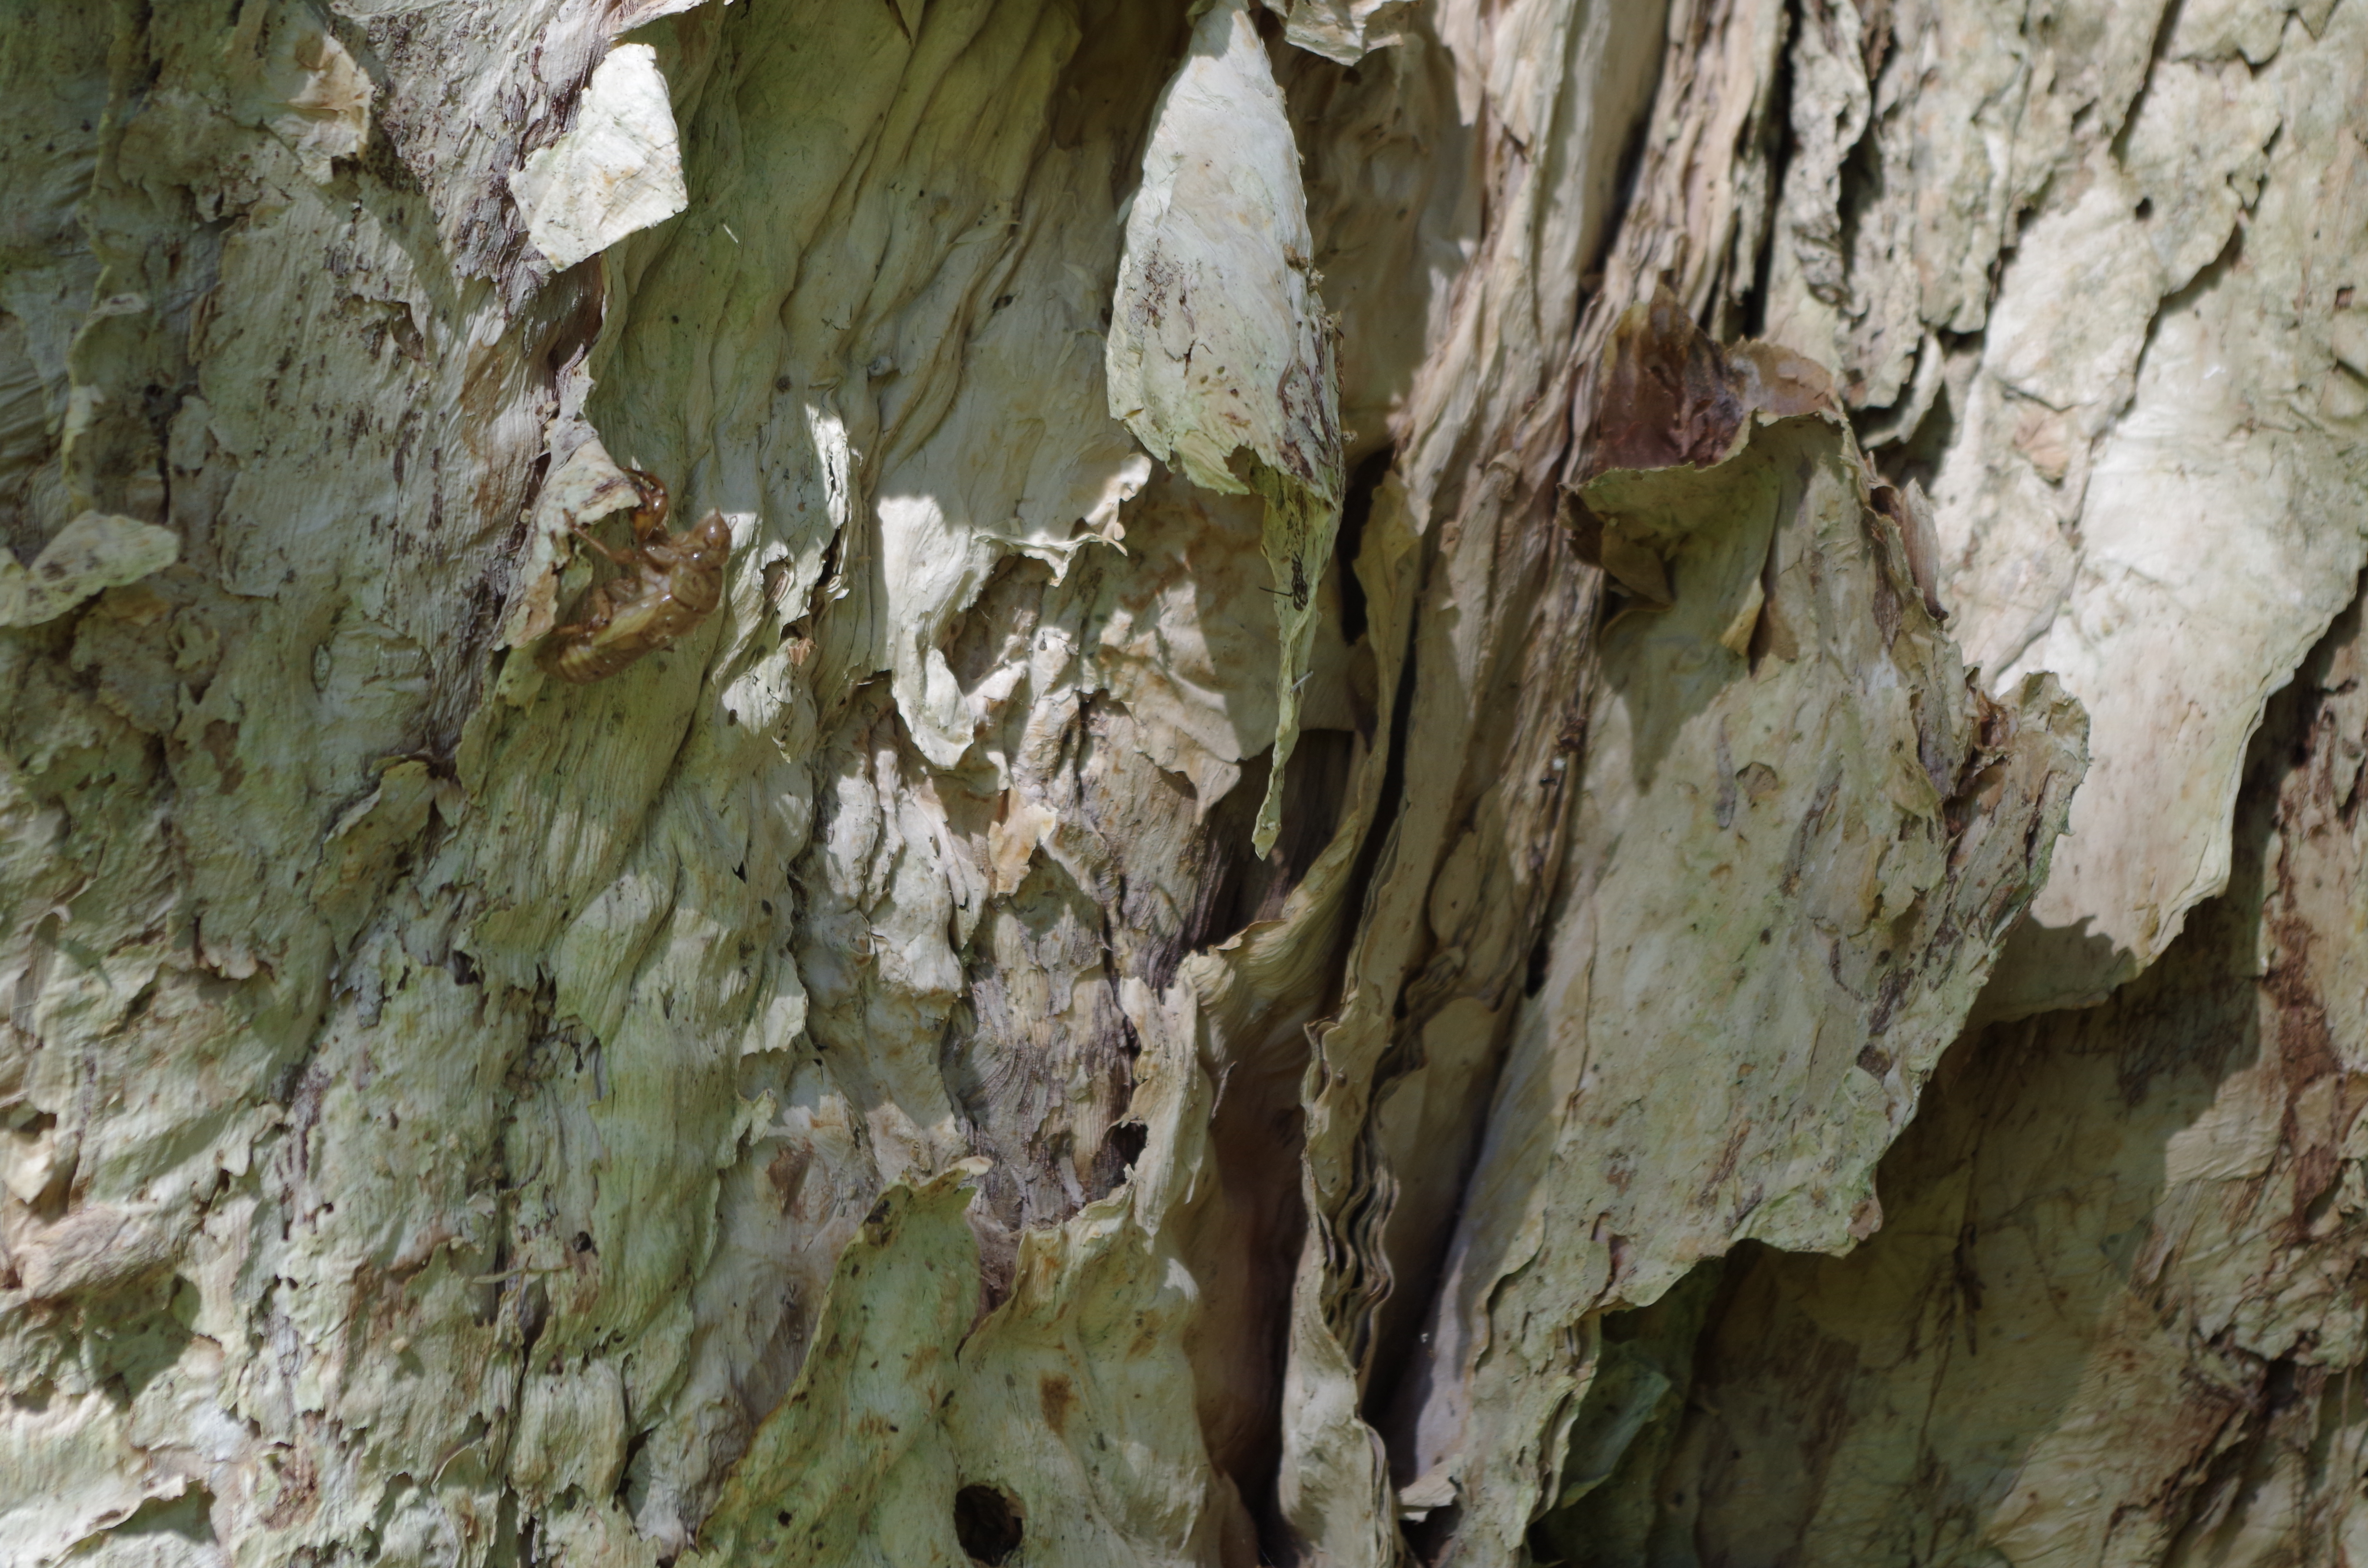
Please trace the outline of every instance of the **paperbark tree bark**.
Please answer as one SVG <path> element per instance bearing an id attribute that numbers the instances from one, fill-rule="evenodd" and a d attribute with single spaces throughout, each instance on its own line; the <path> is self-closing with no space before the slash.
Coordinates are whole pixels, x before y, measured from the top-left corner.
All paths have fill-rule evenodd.
<path id="1" fill-rule="evenodd" d="M 2368 8 L 2355 0 L 1200 0 L 33 1 L 0 23 L 0 1551 L 12 1562 L 206 1564 L 2330 1562 L 2361 1559 L 2368 939 L 2357 596 L 2368 484 Z M 643 648 L 594 614 L 647 483 L 732 540 L 714 608 L 679 567 L 680 636 L 589 683 L 562 647 Z"/>

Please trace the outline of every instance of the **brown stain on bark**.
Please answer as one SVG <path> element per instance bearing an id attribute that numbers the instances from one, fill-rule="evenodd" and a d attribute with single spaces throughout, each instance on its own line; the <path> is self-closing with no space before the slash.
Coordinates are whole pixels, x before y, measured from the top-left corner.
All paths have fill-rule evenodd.
<path id="1" fill-rule="evenodd" d="M 1065 1437 L 1065 1423 L 1078 1400 L 1070 1379 L 1065 1375 L 1046 1373 L 1039 1381 L 1040 1405 L 1046 1424 L 1057 1437 Z"/>
<path id="2" fill-rule="evenodd" d="M 220 774 L 219 791 L 224 794 L 235 793 L 243 782 L 245 771 L 235 752 L 239 731 L 236 724 L 225 720 L 217 719 L 209 722 L 201 734 L 200 744 L 215 763 Z"/>

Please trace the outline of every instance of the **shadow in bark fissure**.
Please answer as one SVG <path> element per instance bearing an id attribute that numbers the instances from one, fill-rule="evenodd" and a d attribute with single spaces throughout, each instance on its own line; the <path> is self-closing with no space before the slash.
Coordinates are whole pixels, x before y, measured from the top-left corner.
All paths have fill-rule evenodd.
<path id="1" fill-rule="evenodd" d="M 1238 1486 L 1266 1561 L 1290 1561 L 1297 1550 L 1280 1506 L 1281 1415 L 1292 1283 L 1306 1226 L 1299 1168 L 1304 1134 L 1301 1096 L 1307 1048 L 1304 1023 L 1338 1008 L 1343 958 L 1404 790 L 1406 716 L 1414 691 L 1412 628 L 1408 629 L 1386 754 L 1360 759 L 1364 739 L 1347 730 L 1305 730 L 1286 767 L 1281 836 L 1264 861 L 1250 852 L 1250 835 L 1267 778 L 1264 758 L 1244 765 L 1242 780 L 1211 813 L 1211 833 L 1231 851 L 1215 858 L 1207 899 L 1196 915 L 1194 950 L 1216 946 L 1260 920 L 1273 919 L 1339 830 L 1360 766 L 1383 767 L 1372 817 L 1338 901 L 1324 994 L 1292 999 L 1292 1022 L 1260 1040 L 1228 1041 L 1243 1053 L 1225 1066 L 1209 1132 L 1225 1213 L 1185 1249 L 1213 1305 L 1196 1354 L 1201 1417 L 1212 1463 Z M 1371 624 L 1354 570 L 1376 489 L 1390 471 L 1393 453 L 1387 448 L 1360 462 L 1348 487 L 1332 565 L 1350 656 L 1370 656 Z"/>

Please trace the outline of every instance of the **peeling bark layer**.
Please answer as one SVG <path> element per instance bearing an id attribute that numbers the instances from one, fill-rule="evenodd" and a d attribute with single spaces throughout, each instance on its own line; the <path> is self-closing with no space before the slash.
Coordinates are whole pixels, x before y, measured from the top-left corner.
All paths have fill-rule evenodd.
<path id="1" fill-rule="evenodd" d="M 1625 1563 L 1720 1561 L 2179 1563 L 2345 1562 L 2368 1547 L 2360 1499 L 2363 1277 L 2359 1096 L 2362 1016 L 2361 774 L 2368 736 L 2356 604 L 2271 707 L 2240 801 L 2231 889 L 2200 909 L 2162 963 L 2102 1006 L 1989 1027 L 1954 1051 L 1919 1120 L 1884 1163 L 1884 1230 L 1847 1259 L 1748 1252 L 1687 1283 L 1661 1311 L 1611 1320 L 1585 1428 L 1600 1437 L 1591 1486 L 1540 1530 L 1582 1561 Z"/>
<path id="2" fill-rule="evenodd" d="M 2357 1 L 1981 8 L 1959 0 L 1266 0 L 254 1 L 207 6 L 23 5 L 0 29 L 0 1556 L 29 1563 L 1270 1562 L 2305 1561 L 2353 1528 L 2359 986 L 2357 629 L 2322 641 L 2237 780 L 2264 704 L 2354 594 L 2362 551 L 2368 14 Z M 730 536 L 720 600 L 667 647 L 584 686 L 543 667 L 642 495 L 633 469 Z"/>

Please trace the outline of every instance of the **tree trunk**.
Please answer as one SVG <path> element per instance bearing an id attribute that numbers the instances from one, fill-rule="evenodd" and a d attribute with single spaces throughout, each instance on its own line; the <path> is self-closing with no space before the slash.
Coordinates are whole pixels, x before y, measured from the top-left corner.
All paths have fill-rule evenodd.
<path id="1" fill-rule="evenodd" d="M 2343 1563 L 2368 1560 L 2368 836 L 2359 579 L 2368 468 L 2368 6 L 2360 0 L 740 0 L 28 1 L 0 20 L 0 1553 L 18 1563 L 1621 1564 Z"/>

